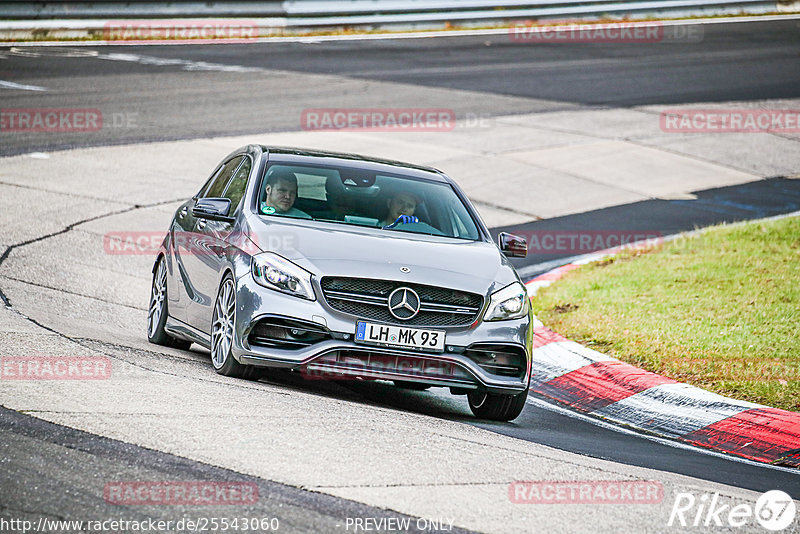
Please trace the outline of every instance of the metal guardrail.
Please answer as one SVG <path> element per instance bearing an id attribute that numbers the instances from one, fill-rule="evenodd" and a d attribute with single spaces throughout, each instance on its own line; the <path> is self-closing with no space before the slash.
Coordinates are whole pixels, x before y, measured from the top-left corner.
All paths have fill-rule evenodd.
<path id="1" fill-rule="evenodd" d="M 287 13 L 281 1 L 223 0 L 200 1 L 192 0 L 180 0 L 171 2 L 150 0 L 108 0 L 96 2 L 89 1 L 49 0 L 45 2 L 0 1 L 0 19 L 91 19 L 127 17 L 136 18 L 195 17 L 285 17 Z"/>
<path id="2" fill-rule="evenodd" d="M 730 13 L 760 13 L 776 10 L 779 1 L 751 0 L 286 0 L 282 1 L 230 0 L 174 0 L 170 2 L 149 0 L 115 0 L 93 1 L 50 0 L 36 2 L 0 1 L 0 20 L 159 18 L 249 17 L 271 19 L 277 28 L 306 28 L 340 26 L 380 26 L 387 25 L 495 23 L 507 21 L 554 17 L 567 17 L 679 12 L 683 14 Z"/>

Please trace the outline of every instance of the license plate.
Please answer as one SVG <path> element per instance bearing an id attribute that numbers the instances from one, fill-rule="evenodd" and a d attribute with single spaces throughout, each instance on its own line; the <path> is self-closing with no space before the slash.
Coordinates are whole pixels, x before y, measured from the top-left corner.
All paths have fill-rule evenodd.
<path id="1" fill-rule="evenodd" d="M 358 321 L 355 341 L 359 342 L 392 346 L 401 347 L 408 347 L 432 351 L 443 352 L 445 343 L 445 331 L 402 327 L 403 326 L 385 325 Z"/>

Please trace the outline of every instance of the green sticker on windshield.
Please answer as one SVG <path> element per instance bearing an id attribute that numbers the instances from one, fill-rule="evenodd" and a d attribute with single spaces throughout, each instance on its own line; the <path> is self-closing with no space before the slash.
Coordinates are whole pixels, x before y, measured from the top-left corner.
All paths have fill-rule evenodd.
<path id="1" fill-rule="evenodd" d="M 265 214 L 271 214 L 275 213 L 276 209 L 274 207 L 270 206 L 267 206 L 262 208 L 262 212 Z"/>

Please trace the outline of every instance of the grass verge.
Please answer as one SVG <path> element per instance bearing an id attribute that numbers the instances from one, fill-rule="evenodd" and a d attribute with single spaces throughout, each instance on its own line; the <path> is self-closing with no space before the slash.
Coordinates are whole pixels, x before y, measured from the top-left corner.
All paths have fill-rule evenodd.
<path id="1" fill-rule="evenodd" d="M 568 273 L 563 279 L 541 291 L 533 300 L 534 310 L 544 324 L 568 338 L 642 368 L 731 397 L 800 412 L 800 216 L 772 221 L 716 227 L 692 237 L 683 238 L 648 251 L 628 251 Z"/>

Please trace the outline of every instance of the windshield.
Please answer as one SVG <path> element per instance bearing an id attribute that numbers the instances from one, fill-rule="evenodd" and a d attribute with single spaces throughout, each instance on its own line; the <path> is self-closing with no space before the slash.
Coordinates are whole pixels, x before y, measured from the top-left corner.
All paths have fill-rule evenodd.
<path id="1" fill-rule="evenodd" d="M 262 216 L 302 218 L 358 226 L 374 227 L 389 232 L 408 232 L 478 241 L 480 235 L 476 225 L 468 210 L 449 184 L 425 181 L 397 175 L 377 174 L 372 171 L 344 168 L 273 164 L 268 167 L 259 192 L 258 209 Z"/>

